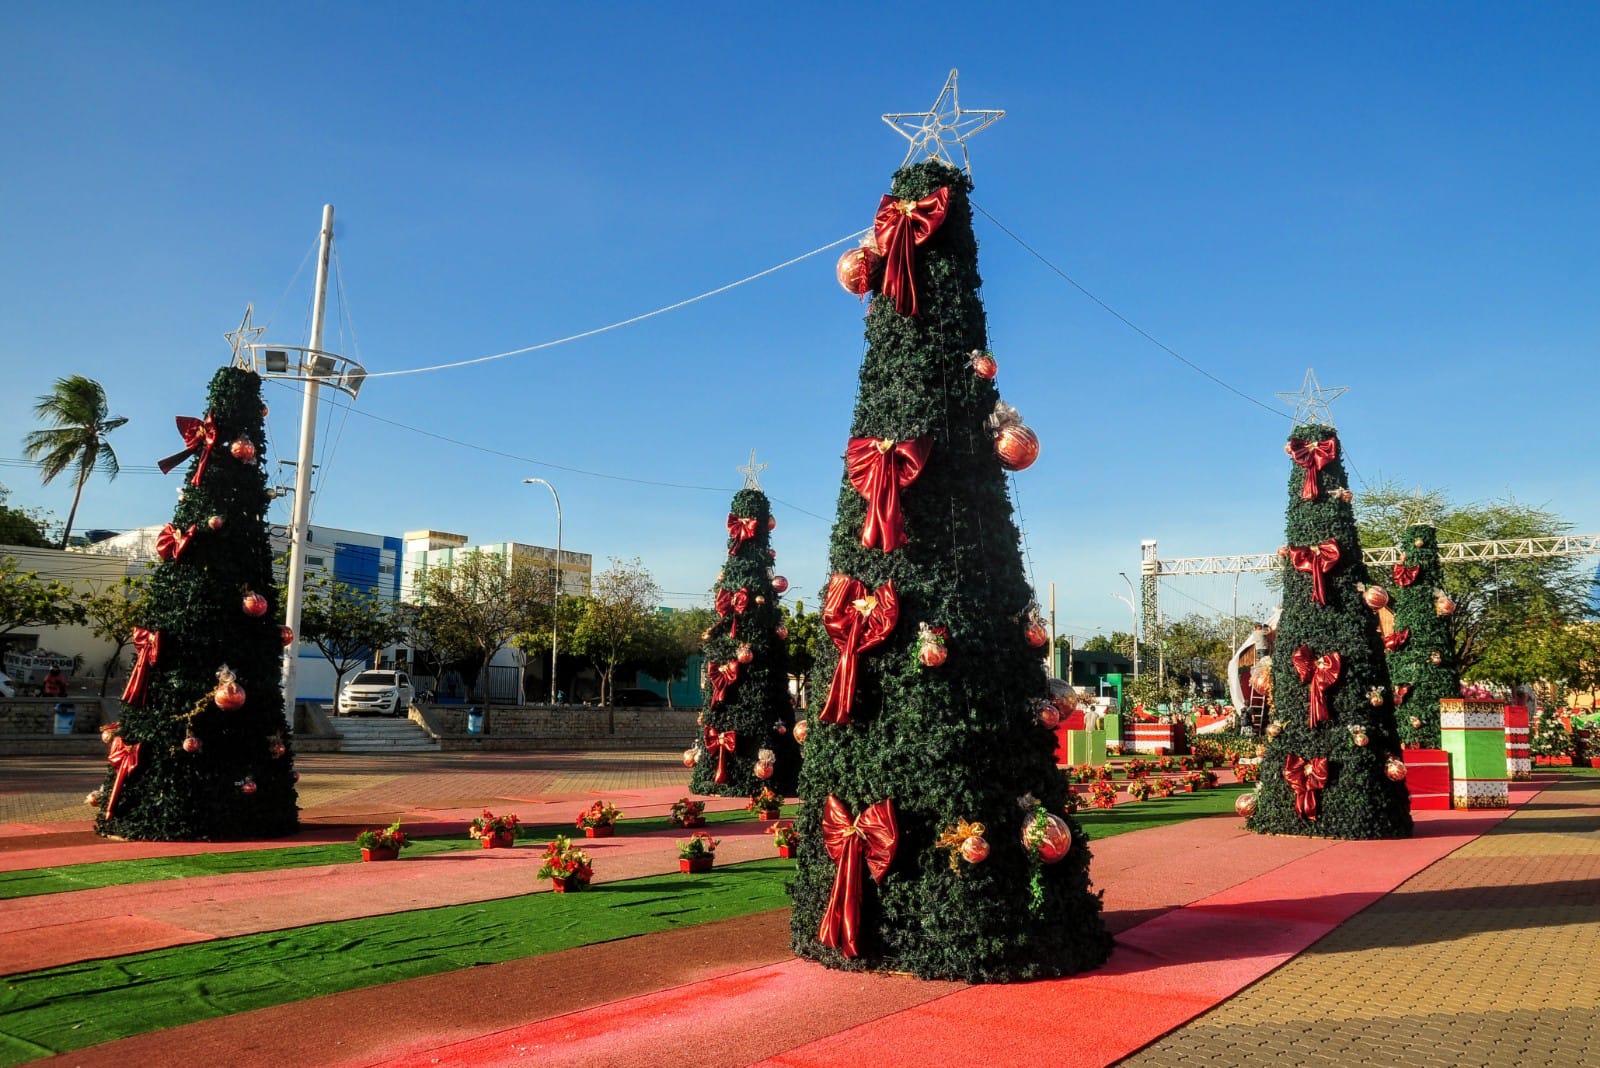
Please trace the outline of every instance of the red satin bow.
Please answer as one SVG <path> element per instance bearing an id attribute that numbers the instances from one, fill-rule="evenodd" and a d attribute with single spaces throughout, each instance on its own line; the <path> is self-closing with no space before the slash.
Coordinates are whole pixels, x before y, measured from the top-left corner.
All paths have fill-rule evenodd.
<path id="1" fill-rule="evenodd" d="M 1383 644 L 1386 651 L 1391 652 L 1397 651 L 1408 642 L 1411 632 L 1410 627 L 1401 630 L 1397 630 L 1383 638 Z"/>
<path id="2" fill-rule="evenodd" d="M 1331 437 L 1315 442 L 1292 439 L 1285 445 L 1285 450 L 1296 465 L 1305 468 L 1306 472 L 1300 496 L 1302 500 L 1313 500 L 1319 496 L 1317 476 L 1320 471 L 1337 457 L 1338 439 Z"/>
<path id="3" fill-rule="evenodd" d="M 1326 786 L 1328 777 L 1328 761 L 1325 756 L 1308 759 L 1293 754 L 1286 756 L 1283 775 L 1295 793 L 1295 808 L 1297 815 L 1308 820 L 1316 820 L 1318 812 L 1317 792 Z"/>
<path id="4" fill-rule="evenodd" d="M 737 730 L 720 731 L 716 728 L 707 726 L 705 730 L 705 743 L 708 751 L 717 753 L 717 768 L 714 778 L 715 783 L 724 784 L 728 781 L 726 765 L 727 754 L 734 752 L 736 746 Z"/>
<path id="5" fill-rule="evenodd" d="M 1329 716 L 1326 700 L 1326 690 L 1341 677 L 1342 659 L 1339 653 L 1330 653 L 1317 657 L 1307 645 L 1301 644 L 1292 655 L 1292 663 L 1301 682 L 1309 684 L 1309 703 L 1308 726 L 1314 728 L 1327 721 Z"/>
<path id="6" fill-rule="evenodd" d="M 1340 552 L 1336 542 L 1331 539 L 1319 545 L 1289 547 L 1289 557 L 1294 568 L 1310 574 L 1312 581 L 1312 600 L 1319 605 L 1326 605 L 1323 577 L 1340 559 Z"/>
<path id="7" fill-rule="evenodd" d="M 934 441 L 930 435 L 897 443 L 889 439 L 853 438 L 849 440 L 846 456 L 848 479 L 867 503 L 867 513 L 860 536 L 861 545 L 868 548 L 879 548 L 886 552 L 893 551 L 907 543 L 900 505 L 900 490 L 912 483 L 920 475 Z"/>
<path id="8" fill-rule="evenodd" d="M 949 189 L 945 187 L 918 201 L 902 200 L 887 194 L 882 197 L 874 225 L 874 240 L 885 258 L 882 292 L 892 300 L 896 311 L 902 315 L 916 315 L 918 308 L 914 279 L 915 247 L 924 243 L 943 223 L 948 207 Z"/>
<path id="9" fill-rule="evenodd" d="M 1420 566 L 1409 566 L 1397 563 L 1392 568 L 1394 580 L 1400 587 L 1410 587 L 1416 580 L 1420 571 Z"/>
<path id="10" fill-rule="evenodd" d="M 158 465 L 163 474 L 167 473 L 185 459 L 193 455 L 199 454 L 199 462 L 190 481 L 192 485 L 199 486 L 208 460 L 217 439 L 217 430 L 209 413 L 204 419 L 182 416 L 175 417 L 176 425 L 185 442 L 185 449 L 159 461 Z"/>
<path id="11" fill-rule="evenodd" d="M 115 770 L 115 777 L 108 797 L 105 813 L 108 818 L 112 815 L 118 795 L 125 779 L 138 765 L 142 742 L 128 746 L 120 735 L 111 739 L 108 761 Z"/>
<path id="12" fill-rule="evenodd" d="M 1412 689 L 1412 685 L 1408 684 L 1400 684 L 1395 686 L 1394 690 L 1395 706 L 1398 707 L 1402 705 Z"/>
<path id="13" fill-rule="evenodd" d="M 724 662 L 708 661 L 708 676 L 712 689 L 711 706 L 716 706 L 724 700 L 727 689 L 737 680 L 739 665 L 736 659 Z"/>
<path id="14" fill-rule="evenodd" d="M 197 531 L 197 524 L 191 524 L 186 531 L 180 533 L 173 524 L 169 523 L 164 526 L 157 539 L 156 550 L 159 558 L 165 561 L 172 561 L 179 558 Z"/>
<path id="15" fill-rule="evenodd" d="M 818 938 L 822 945 L 838 949 L 845 958 L 859 956 L 859 931 L 863 860 L 875 881 L 882 882 L 894 857 L 898 836 L 892 800 L 887 798 L 869 806 L 853 821 L 845 807 L 836 797 L 829 794 L 821 820 L 824 846 L 837 867 L 828 905 L 819 927 Z"/>
<path id="16" fill-rule="evenodd" d="M 757 529 L 757 520 L 753 517 L 739 517 L 730 513 L 727 518 L 727 528 L 731 542 L 728 552 L 730 556 L 734 554 L 742 543 L 749 540 L 755 536 Z"/>
<path id="17" fill-rule="evenodd" d="M 132 632 L 131 642 L 137 653 L 137 658 L 127 681 L 121 699 L 126 704 L 145 704 L 147 693 L 149 668 L 157 663 L 160 650 L 160 632 L 136 626 Z"/>
<path id="18" fill-rule="evenodd" d="M 822 623 L 840 654 L 820 718 L 823 722 L 848 725 L 855 692 L 858 654 L 881 644 L 893 629 L 898 618 L 898 602 L 892 581 L 886 582 L 871 593 L 858 579 L 836 573 L 830 581 L 822 613 Z"/>
<path id="19" fill-rule="evenodd" d="M 718 589 L 714 596 L 714 609 L 719 617 L 726 618 L 731 612 L 734 616 L 730 630 L 730 637 L 737 638 L 737 616 L 744 614 L 749 604 L 749 594 L 747 588 L 741 588 L 730 594 L 726 589 Z"/>

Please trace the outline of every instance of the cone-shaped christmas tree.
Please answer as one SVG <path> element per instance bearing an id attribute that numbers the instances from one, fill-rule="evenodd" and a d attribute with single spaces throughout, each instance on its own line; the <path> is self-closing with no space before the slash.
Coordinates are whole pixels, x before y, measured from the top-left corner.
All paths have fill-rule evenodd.
<path id="1" fill-rule="evenodd" d="M 1273 660 L 1274 719 L 1266 727 L 1269 738 L 1250 829 L 1264 833 L 1355 839 L 1409 837 L 1412 826 L 1396 728 L 1383 642 L 1373 611 L 1362 597 L 1369 584 L 1347 488 L 1340 443 L 1332 426 L 1304 422 L 1294 428 L 1286 448 L 1292 458 L 1283 569 L 1283 606 Z"/>
<path id="2" fill-rule="evenodd" d="M 874 248 L 853 251 L 840 266 L 841 281 L 878 290 L 866 318 L 867 350 L 862 367 L 821 610 L 828 637 L 817 662 L 809 720 L 801 776 L 800 850 L 791 927 L 796 952 L 835 967 L 908 971 L 927 978 L 993 981 L 1072 973 L 1099 965 L 1110 951 L 1097 896 L 1089 890 L 1087 844 L 1067 813 L 1068 785 L 1053 761 L 1054 736 L 1036 718 L 1048 691 L 1041 654 L 1002 462 L 1019 469 L 1037 452 L 1037 442 L 1009 409 L 1000 409 L 988 352 L 967 175 L 934 159 L 901 168 L 879 210 Z"/>
<path id="3" fill-rule="evenodd" d="M 700 718 L 701 735 L 691 753 L 695 760 L 690 789 L 699 794 L 752 797 L 765 785 L 782 797 L 794 794 L 801 757 L 793 736 L 794 716 L 788 690 L 787 646 L 782 633 L 778 584 L 787 590 L 787 581 L 774 574 L 769 534 L 775 525 L 767 496 L 759 489 L 753 455 L 745 487 L 733 497 L 727 521 L 727 555 L 714 589 L 716 619 L 703 646 L 706 659 L 705 709 Z"/>
<path id="4" fill-rule="evenodd" d="M 261 459 L 265 446 L 260 378 L 250 371 L 224 367 L 211 380 L 208 413 L 203 419 L 178 417 L 186 449 L 161 463 L 165 471 L 192 457 L 179 505 L 156 546 L 161 560 L 150 578 L 148 618 L 134 637 L 138 658 L 124 695 L 119 725 L 110 740 L 111 763 L 96 826 L 102 833 L 135 839 L 206 840 L 272 837 L 292 833 L 298 825 L 294 769 L 279 677 L 285 630 L 280 624 L 265 514 L 270 503 Z"/>
<path id="5" fill-rule="evenodd" d="M 1392 584 L 1389 591 L 1393 607 L 1392 629 L 1384 640 L 1394 690 L 1399 736 L 1407 748 L 1439 749 L 1440 745 L 1440 699 L 1460 698 L 1460 683 L 1447 616 L 1455 611 L 1454 601 L 1444 591 L 1435 528 L 1429 525 L 1413 525 L 1405 529 L 1399 548 L 1399 562 L 1392 568 Z"/>

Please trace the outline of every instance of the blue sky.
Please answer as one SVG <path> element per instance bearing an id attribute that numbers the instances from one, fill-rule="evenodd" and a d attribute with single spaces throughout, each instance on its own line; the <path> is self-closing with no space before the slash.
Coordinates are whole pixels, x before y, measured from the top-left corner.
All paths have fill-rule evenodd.
<path id="1" fill-rule="evenodd" d="M 949 67 L 961 68 L 961 103 L 1009 113 L 971 143 L 977 203 L 1090 291 L 1177 352 L 1269 408 L 1313 365 L 1323 384 L 1351 387 L 1334 411 L 1358 476 L 1446 488 L 1458 501 L 1505 495 L 1550 506 L 1585 532 L 1600 530 L 1594 402 L 1600 338 L 1600 10 L 1590 5 L 792 5 L 83 4 L 0 9 L 0 477 L 18 504 L 66 513 L 71 491 L 16 465 L 34 397 L 68 372 L 96 377 L 128 424 L 112 438 L 124 465 L 141 468 L 178 447 L 171 416 L 195 413 L 247 300 L 272 341 L 305 342 L 313 244 L 323 202 L 335 204 L 343 300 L 336 294 L 324 344 L 380 373 L 481 356 L 562 337 L 667 305 L 780 263 L 866 226 L 906 146 L 877 116 L 929 107 Z M 644 560 L 675 605 L 701 601 L 723 554 L 722 518 L 752 446 L 777 505 L 779 566 L 809 603 L 821 587 L 862 343 L 861 307 L 833 282 L 833 251 L 691 307 L 588 340 L 462 370 L 370 380 L 351 413 L 325 407 L 314 523 L 392 533 L 432 526 L 491 540 L 552 541 L 549 494 L 520 480 L 545 476 L 561 491 L 568 548 Z M 1220 388 L 1130 330 L 980 217 L 980 265 L 1001 390 L 1042 437 L 1043 457 L 1014 484 L 1036 584 L 1057 583 L 1059 630 L 1077 635 L 1128 624 L 1118 571 L 1136 572 L 1140 538 L 1158 538 L 1163 557 L 1271 550 L 1282 541 L 1287 420 Z M 77 526 L 123 528 L 168 519 L 178 479 L 132 470 L 88 488 Z M 294 457 L 299 396 L 269 386 L 271 459 Z M 1174 581 L 1168 613 L 1229 606 L 1232 579 Z M 444 443 L 424 430 L 523 459 Z M 1247 578 L 1240 609 L 1263 596 Z"/>

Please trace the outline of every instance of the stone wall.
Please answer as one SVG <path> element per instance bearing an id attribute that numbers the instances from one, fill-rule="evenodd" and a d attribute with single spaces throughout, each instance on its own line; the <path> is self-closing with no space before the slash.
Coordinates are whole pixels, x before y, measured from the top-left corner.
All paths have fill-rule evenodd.
<path id="1" fill-rule="evenodd" d="M 696 738 L 698 709 L 523 706 L 493 707 L 486 712 L 483 734 L 473 735 L 467 732 L 467 705 L 413 707 L 410 717 L 434 735 L 446 750 L 528 750 L 545 749 L 688 748 Z"/>
<path id="2" fill-rule="evenodd" d="M 120 706 L 116 698 L 78 697 L 67 699 L 76 710 L 74 728 L 72 735 L 56 735 L 54 731 L 55 707 L 60 702 L 57 698 L 19 697 L 0 700 L 0 755 L 50 755 L 103 753 L 105 748 L 99 737 L 100 725 L 113 721 Z"/>

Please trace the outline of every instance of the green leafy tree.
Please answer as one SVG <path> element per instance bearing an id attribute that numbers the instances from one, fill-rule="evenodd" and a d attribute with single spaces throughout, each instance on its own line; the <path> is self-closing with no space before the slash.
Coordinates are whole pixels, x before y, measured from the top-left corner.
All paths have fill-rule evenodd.
<path id="1" fill-rule="evenodd" d="M 364 665 L 376 652 L 405 638 L 409 629 L 394 604 L 374 591 L 357 589 L 323 574 L 306 586 L 302 605 L 301 638 L 316 646 L 336 672 L 335 693 L 339 691 L 345 675 L 354 668 Z"/>
<path id="2" fill-rule="evenodd" d="M 575 652 L 588 657 L 601 678 L 601 705 L 610 704 L 615 674 L 621 665 L 637 654 L 640 640 L 646 633 L 659 601 L 659 587 L 637 557 L 628 563 L 612 557 L 610 567 L 592 578 L 590 593 L 574 632 Z"/>
<path id="3" fill-rule="evenodd" d="M 792 735 L 794 716 L 788 692 L 789 667 L 786 640 L 777 636 L 782 622 L 778 594 L 773 583 L 769 500 L 762 490 L 747 485 L 732 497 L 727 523 L 727 550 L 714 589 L 716 615 L 704 643 L 707 677 L 700 735 L 696 742 L 699 753 L 689 787 L 698 794 L 752 797 L 765 785 L 783 797 L 795 791 L 801 757 Z M 724 732 L 732 732 L 735 745 L 731 752 L 706 748 Z M 764 780 L 757 775 L 761 750 L 772 752 L 771 776 Z M 717 782 L 719 767 L 724 781 Z"/>
<path id="4" fill-rule="evenodd" d="M 1054 735 L 1036 720 L 1048 686 L 1040 652 L 1025 639 L 1031 601 L 1004 471 L 987 424 L 1000 398 L 994 382 L 974 374 L 970 354 L 988 348 L 967 175 L 932 159 L 905 166 L 894 175 L 890 194 L 903 204 L 948 195 L 943 221 L 912 254 L 916 309 L 880 295 L 870 303 L 855 410 L 849 427 L 859 471 L 876 471 L 869 449 L 897 466 L 879 484 L 897 483 L 920 453 L 919 472 L 897 492 L 906 541 L 864 535 L 869 504 L 845 470 L 829 550 L 830 579 L 821 602 L 831 641 L 822 644 L 813 676 L 818 693 L 828 692 L 854 634 L 882 640 L 853 656 L 854 686 L 846 672 L 834 700 L 809 716 L 801 775 L 800 850 L 793 889 L 792 936 L 796 952 L 835 968 L 904 970 L 928 978 L 997 982 L 1070 973 L 1100 965 L 1110 951 L 1099 899 L 1089 888 L 1087 842 L 1075 828 L 1065 855 L 1048 864 L 1024 844 L 1024 834 L 1067 823 L 1068 786 L 1054 761 Z M 821 936 L 839 867 L 823 839 L 823 814 L 837 804 L 853 819 L 892 808 L 898 832 L 893 858 L 879 880 L 859 870 L 861 896 L 854 957 Z M 991 851 L 981 863 L 956 860 L 936 842 L 961 821 L 982 822 Z M 935 667 L 921 662 L 922 625 L 943 630 L 947 660 Z M 853 694 L 848 722 L 839 722 L 843 693 Z"/>
<path id="5" fill-rule="evenodd" d="M 0 560 L 0 648 L 7 644 L 7 636 L 18 629 L 60 626 L 83 621 L 83 609 L 72 587 L 55 579 L 42 579 L 35 571 L 23 571 L 13 556 L 2 556 Z"/>
<path id="6" fill-rule="evenodd" d="M 44 519 L 34 511 L 15 508 L 6 505 L 11 491 L 0 484 L 0 546 L 7 545 L 34 548 L 52 548 L 46 533 Z"/>
<path id="7" fill-rule="evenodd" d="M 193 458 L 171 525 L 185 546 L 150 573 L 144 626 L 159 635 L 154 662 L 144 665 L 145 695 L 124 701 L 120 719 L 120 743 L 139 747 L 138 763 L 119 788 L 114 810 L 110 807 L 117 769 L 108 770 L 96 827 L 104 834 L 136 839 L 207 840 L 278 837 L 295 831 L 298 821 L 293 756 L 280 679 L 283 648 L 268 528 L 263 519 L 270 503 L 261 457 L 266 447 L 260 379 L 254 372 L 226 367 L 211 379 L 208 409 L 216 431 L 216 447 Z M 237 708 L 218 679 L 225 666 L 239 689 Z M 256 455 L 237 459 L 226 445 L 248 441 Z M 212 516 L 222 520 L 213 531 L 207 524 Z"/>
<path id="8" fill-rule="evenodd" d="M 1119 632 L 1114 632 L 1111 636 L 1099 635 L 1092 636 L 1083 643 L 1082 648 L 1085 652 L 1126 654 L 1131 648 L 1131 639 L 1129 635 Z"/>
<path id="9" fill-rule="evenodd" d="M 105 698 L 112 677 L 118 670 L 123 652 L 132 641 L 135 628 L 142 625 L 148 609 L 147 581 L 143 577 L 125 576 L 115 583 L 84 595 L 81 602 L 85 616 L 97 637 L 112 643 L 113 651 L 104 662 L 100 695 Z"/>
<path id="10" fill-rule="evenodd" d="M 417 631 L 437 657 L 445 662 L 470 656 L 486 708 L 492 703 L 486 675 L 492 658 L 518 634 L 534 629 L 543 605 L 549 604 L 549 570 L 513 560 L 498 554 L 475 550 L 457 559 L 453 564 L 427 568 L 420 577 Z"/>
<path id="11" fill-rule="evenodd" d="M 1489 646 L 1475 669 L 1475 677 L 1513 688 L 1532 688 L 1551 708 L 1563 704 L 1567 693 L 1593 691 L 1600 686 L 1600 623 L 1568 623 L 1553 615 L 1543 614 L 1525 619 L 1522 627 L 1499 638 Z"/>
<path id="12" fill-rule="evenodd" d="M 1443 573 L 1439 560 L 1436 531 L 1431 525 L 1415 525 L 1404 528 L 1399 541 L 1400 562 L 1385 582 L 1392 601 L 1394 635 L 1389 644 L 1399 641 L 1398 635 L 1405 634 L 1404 641 L 1388 652 L 1389 671 L 1396 695 L 1398 730 L 1404 746 L 1436 750 L 1440 745 L 1440 723 L 1439 700 L 1460 697 L 1460 678 L 1455 667 L 1456 650 L 1450 632 Z"/>
<path id="13" fill-rule="evenodd" d="M 56 380 L 51 392 L 38 398 L 34 412 L 48 428 L 31 432 L 24 437 L 24 455 L 39 464 L 42 483 L 47 485 L 69 468 L 77 469 L 73 502 L 62 531 L 60 547 L 66 548 L 84 487 L 91 474 L 97 470 L 114 480 L 119 472 L 119 463 L 107 439 L 109 433 L 125 424 L 127 418 L 110 416 L 105 392 L 99 383 L 78 374 Z"/>
<path id="14" fill-rule="evenodd" d="M 1351 507 L 1342 491 L 1347 477 L 1336 433 L 1331 426 L 1304 423 L 1293 428 L 1290 444 L 1333 453 L 1321 470 L 1290 464 L 1285 556 L 1281 572 L 1283 605 L 1271 671 L 1278 736 L 1269 737 L 1254 814 L 1248 820 L 1249 829 L 1262 833 L 1356 839 L 1408 837 L 1412 829 L 1407 789 L 1385 775 L 1385 759 L 1400 752 L 1383 643 L 1372 612 L 1361 598 L 1361 586 L 1370 584 Z M 1319 719 L 1314 692 L 1325 696 L 1325 716 Z M 1320 549 L 1330 543 L 1337 549 L 1336 561 Z M 1357 745 L 1357 726 L 1369 744 Z M 1296 558 L 1312 567 L 1304 571 L 1295 566 Z M 1325 777 L 1325 786 L 1311 787 L 1317 777 Z M 1315 801 L 1314 819 L 1306 806 Z"/>
<path id="15" fill-rule="evenodd" d="M 579 622 L 585 615 L 588 598 L 580 595 L 562 595 L 555 621 L 558 642 L 557 689 L 559 694 L 567 693 L 560 680 L 567 673 L 561 670 L 564 665 L 570 670 L 570 662 L 566 654 L 576 649 L 576 634 Z M 543 606 L 530 619 L 530 627 L 513 636 L 510 643 L 530 662 L 538 660 L 548 663 L 552 636 L 549 606 Z"/>
<path id="16" fill-rule="evenodd" d="M 796 683 L 799 708 L 809 708 L 810 702 L 809 677 L 815 665 L 818 651 L 827 639 L 818 612 L 806 612 L 803 600 L 797 599 L 792 610 L 786 605 L 779 605 L 781 623 L 787 631 L 786 646 L 790 676 Z"/>
<path id="17" fill-rule="evenodd" d="M 648 618 L 646 628 L 639 641 L 635 664 L 638 669 L 664 682 L 669 707 L 673 707 L 672 683 L 684 675 L 690 660 L 700 647 L 703 633 L 715 620 L 714 614 L 706 608 L 693 608 L 683 611 L 662 611 Z"/>

